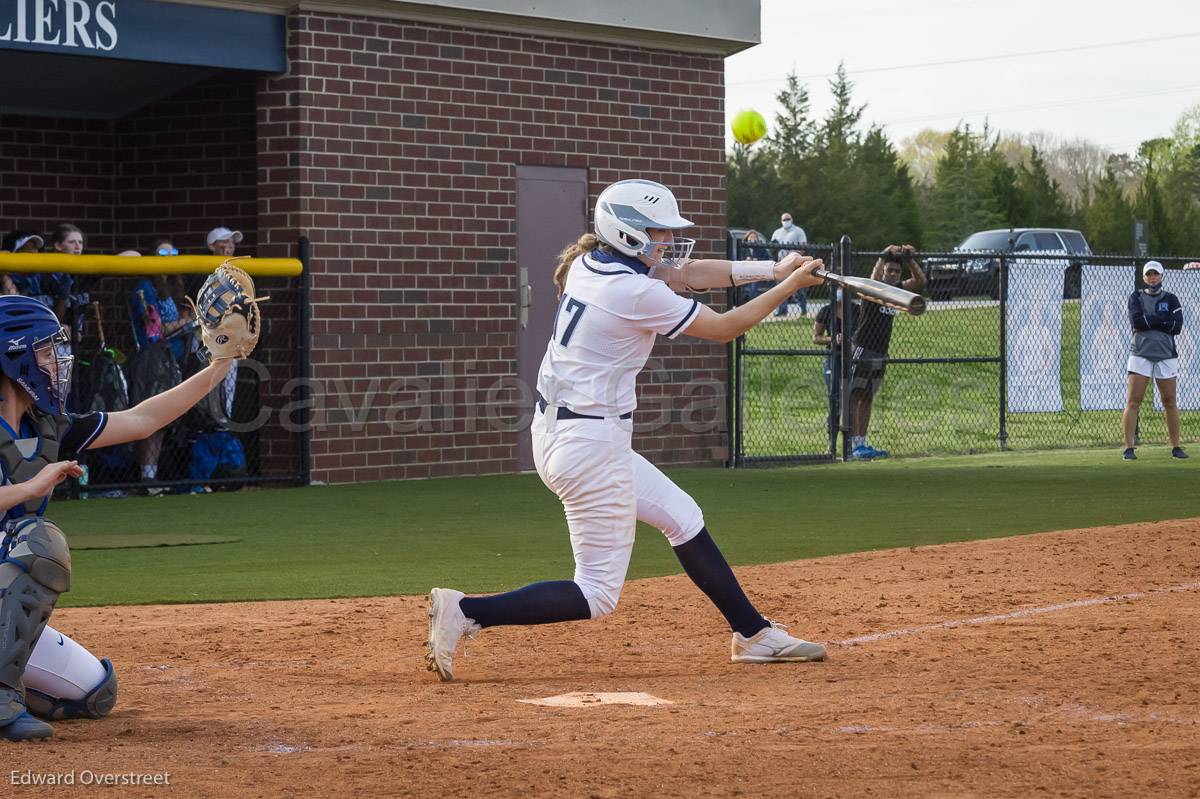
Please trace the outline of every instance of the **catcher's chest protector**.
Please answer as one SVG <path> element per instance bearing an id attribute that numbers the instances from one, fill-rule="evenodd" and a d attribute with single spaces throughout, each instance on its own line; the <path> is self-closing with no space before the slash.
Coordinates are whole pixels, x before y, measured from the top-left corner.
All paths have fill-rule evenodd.
<path id="1" fill-rule="evenodd" d="M 37 437 L 17 441 L 5 424 L 0 426 L 0 467 L 3 471 L 4 484 L 14 484 L 28 481 L 35 476 L 46 466 L 59 460 L 60 438 L 61 431 L 56 417 L 43 414 L 30 413 L 26 418 L 31 422 Z M 5 518 L 14 519 L 29 515 L 41 515 L 44 511 L 49 495 L 12 507 Z"/>

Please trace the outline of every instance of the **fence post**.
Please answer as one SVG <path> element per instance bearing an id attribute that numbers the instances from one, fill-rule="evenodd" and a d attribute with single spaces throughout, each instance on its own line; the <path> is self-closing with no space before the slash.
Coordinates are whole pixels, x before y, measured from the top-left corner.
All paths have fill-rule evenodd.
<path id="1" fill-rule="evenodd" d="M 725 468 L 735 468 L 737 464 L 735 415 L 740 404 L 735 397 L 735 392 L 739 390 L 740 381 L 736 379 L 738 356 L 735 340 L 727 346 L 726 353 L 727 358 L 726 371 L 726 450 Z M 739 242 L 732 232 L 727 231 L 727 256 L 730 261 L 737 261 L 739 257 Z M 736 286 L 732 286 L 726 290 L 726 309 L 732 309 L 736 303 Z"/>
<path id="2" fill-rule="evenodd" d="M 745 340 L 744 335 L 736 338 L 731 344 L 731 364 L 729 372 L 729 380 L 733 387 L 732 413 L 731 420 L 732 426 L 730 438 L 730 466 L 736 468 L 742 465 L 743 446 L 744 396 L 745 387 L 743 353 Z M 732 262 L 740 261 L 743 256 L 742 249 L 745 240 L 731 237 L 730 246 Z M 737 286 L 732 286 L 728 291 L 730 308 L 737 304 Z"/>
<path id="3" fill-rule="evenodd" d="M 828 450 L 831 460 L 836 460 L 838 433 L 840 424 L 841 364 L 839 337 L 843 332 L 843 320 L 845 320 L 844 293 L 841 310 L 843 317 L 839 320 L 837 302 L 837 288 L 831 284 L 829 288 L 829 304 L 830 310 L 828 332 L 831 339 L 827 356 L 830 371 L 827 388 L 827 428 Z"/>
<path id="4" fill-rule="evenodd" d="M 838 419 L 842 437 L 842 456 L 844 461 L 850 460 L 851 450 L 851 435 L 849 407 L 849 379 L 851 351 L 849 334 L 844 334 L 840 343 L 838 359 L 840 363 L 838 409 Z M 846 275 L 852 274 L 853 267 L 852 258 L 852 243 L 849 235 L 843 235 L 839 243 L 837 268 L 840 273 Z M 851 312 L 851 292 L 843 291 L 843 320 L 849 321 Z"/>
<path id="5" fill-rule="evenodd" d="M 310 241 L 307 236 L 301 235 L 298 240 L 298 257 L 302 264 L 302 273 L 300 277 L 298 293 L 298 306 L 297 353 L 300 383 L 300 436 L 298 444 L 301 483 L 306 486 L 311 484 L 311 353 L 310 330 L 310 299 L 309 292 L 311 283 L 310 266 Z"/>
<path id="6" fill-rule="evenodd" d="M 1008 437 L 1006 425 L 1007 401 L 1007 326 L 1008 278 L 1007 259 L 1002 255 L 999 260 L 998 289 L 1000 327 L 999 336 L 1000 357 L 999 414 L 999 448 L 1002 452 L 1007 450 L 1007 441 Z"/>

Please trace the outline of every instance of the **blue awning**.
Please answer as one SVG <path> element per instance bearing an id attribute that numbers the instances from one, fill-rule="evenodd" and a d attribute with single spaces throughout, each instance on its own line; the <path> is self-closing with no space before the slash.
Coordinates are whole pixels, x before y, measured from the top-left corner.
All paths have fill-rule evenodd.
<path id="1" fill-rule="evenodd" d="M 0 93 L 0 113 L 101 118 L 117 118 L 223 70 L 277 73 L 286 72 L 286 17 L 281 15 L 150 0 L 9 0 L 0 3 L 0 74 L 5 88 Z"/>
<path id="2" fill-rule="evenodd" d="M 0 5 L 0 48 L 58 54 L 280 73 L 286 71 L 286 19 L 281 15 L 150 0 L 10 0 Z"/>

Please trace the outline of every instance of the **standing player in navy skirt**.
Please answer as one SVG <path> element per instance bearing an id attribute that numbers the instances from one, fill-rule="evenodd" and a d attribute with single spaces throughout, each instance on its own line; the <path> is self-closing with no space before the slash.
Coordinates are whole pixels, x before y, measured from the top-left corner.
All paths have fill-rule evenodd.
<path id="1" fill-rule="evenodd" d="M 826 648 L 791 636 L 781 626 L 765 619 L 748 599 L 708 531 L 697 503 L 631 447 L 636 377 L 646 363 L 658 335 L 674 338 L 683 333 L 713 341 L 730 342 L 758 323 L 796 291 L 822 281 L 811 274 L 822 263 L 795 253 L 780 262 L 687 261 L 695 241 L 674 236 L 693 223 L 680 216 L 676 199 L 667 187 L 647 180 L 625 180 L 607 187 L 597 200 L 593 230 L 564 251 L 554 277 L 562 298 L 538 379 L 538 398 L 531 430 L 535 463 L 542 481 L 562 500 L 575 559 L 574 579 L 536 583 L 505 594 L 468 598 L 457 590 L 434 588 L 430 595 L 427 667 L 445 681 L 453 678 L 452 657 L 462 637 L 491 626 L 540 624 L 600 618 L 614 611 L 625 578 L 639 518 L 663 531 L 688 576 L 710 598 L 732 629 L 732 661 L 746 663 L 822 660 Z M 745 284 L 762 280 L 779 280 L 779 284 L 741 306 L 721 314 L 676 293 Z"/>

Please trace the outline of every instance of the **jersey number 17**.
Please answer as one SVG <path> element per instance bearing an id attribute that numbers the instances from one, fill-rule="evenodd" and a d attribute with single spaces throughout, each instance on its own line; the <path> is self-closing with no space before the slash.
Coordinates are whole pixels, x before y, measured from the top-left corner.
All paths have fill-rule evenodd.
<path id="1" fill-rule="evenodd" d="M 557 337 L 557 331 L 558 317 L 565 313 L 570 317 L 559 343 L 564 347 L 568 346 L 570 340 L 587 306 L 565 293 L 560 301 L 559 310 L 555 318 L 554 330 L 552 332 L 552 339 Z"/>

